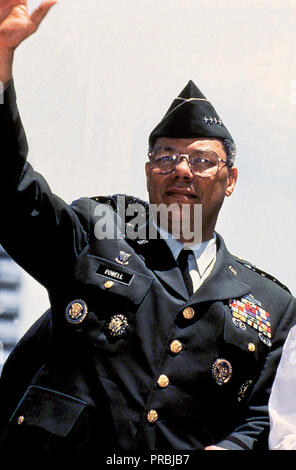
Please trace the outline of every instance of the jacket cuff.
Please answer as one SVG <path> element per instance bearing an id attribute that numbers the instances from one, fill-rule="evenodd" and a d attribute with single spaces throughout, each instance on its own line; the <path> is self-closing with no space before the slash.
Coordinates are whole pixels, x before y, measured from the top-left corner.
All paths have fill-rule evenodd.
<path id="1" fill-rule="evenodd" d="M 0 104 L 11 103 L 16 101 L 16 94 L 14 85 L 14 81 L 12 78 L 6 85 L 4 88 L 4 90 L 1 90 L 0 97 Z"/>
<path id="2" fill-rule="evenodd" d="M 215 445 L 223 448 L 229 450 L 253 450 L 246 443 L 234 436 L 230 435 L 223 440 L 216 444 Z"/>

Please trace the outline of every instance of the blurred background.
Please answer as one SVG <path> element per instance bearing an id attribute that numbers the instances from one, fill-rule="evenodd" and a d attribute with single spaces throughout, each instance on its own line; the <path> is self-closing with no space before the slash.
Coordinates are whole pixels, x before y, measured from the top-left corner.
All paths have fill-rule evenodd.
<path id="1" fill-rule="evenodd" d="M 226 199 L 217 227 L 231 252 L 248 260 L 279 279 L 296 294 L 294 267 L 296 263 L 295 236 L 296 231 L 295 152 L 296 90 L 296 0 L 176 0 L 108 0 L 59 0 L 58 4 L 54 6 L 36 34 L 24 42 L 16 54 L 14 76 L 20 110 L 30 146 L 29 160 L 47 180 L 53 191 L 68 202 L 79 197 L 125 193 L 147 199 L 143 164 L 146 160 L 148 135 L 189 80 L 193 80 L 214 106 L 236 141 L 238 150 L 239 181 L 232 197 Z M 0 368 L 16 341 L 48 307 L 48 298 L 45 290 L 0 250 Z M 32 11 L 40 2 L 30 0 L 29 6 Z M 20 238 L 25 227 L 20 227 Z"/>

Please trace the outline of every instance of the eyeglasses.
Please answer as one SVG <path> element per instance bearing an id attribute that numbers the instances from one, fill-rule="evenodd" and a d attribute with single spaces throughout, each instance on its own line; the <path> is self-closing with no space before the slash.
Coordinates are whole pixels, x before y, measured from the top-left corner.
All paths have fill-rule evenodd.
<path id="1" fill-rule="evenodd" d="M 217 155 L 214 151 L 207 151 L 197 150 L 193 151 L 188 154 L 181 154 L 178 150 L 171 148 L 157 148 L 148 154 L 151 167 L 153 172 L 159 174 L 168 174 L 174 172 L 177 166 L 180 162 L 181 158 L 185 158 L 192 172 L 202 177 L 215 176 L 218 170 L 219 163 L 222 161 L 225 165 L 229 166 L 226 160 L 224 160 Z"/>

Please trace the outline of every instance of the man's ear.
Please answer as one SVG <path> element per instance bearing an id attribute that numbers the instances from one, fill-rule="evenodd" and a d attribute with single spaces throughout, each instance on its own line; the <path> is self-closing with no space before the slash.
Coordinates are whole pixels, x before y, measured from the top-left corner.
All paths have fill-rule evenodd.
<path id="1" fill-rule="evenodd" d="M 236 167 L 233 167 L 228 169 L 228 181 L 226 191 L 225 193 L 228 198 L 231 194 L 232 194 L 236 184 L 238 176 L 238 171 Z"/>
<path id="2" fill-rule="evenodd" d="M 146 178 L 148 178 L 149 173 L 150 169 L 150 165 L 149 162 L 146 162 L 145 167 Z"/>
<path id="3" fill-rule="evenodd" d="M 146 180 L 146 184 L 147 190 L 149 190 L 149 186 L 150 172 L 150 166 L 149 162 L 146 162 L 145 166 Z"/>

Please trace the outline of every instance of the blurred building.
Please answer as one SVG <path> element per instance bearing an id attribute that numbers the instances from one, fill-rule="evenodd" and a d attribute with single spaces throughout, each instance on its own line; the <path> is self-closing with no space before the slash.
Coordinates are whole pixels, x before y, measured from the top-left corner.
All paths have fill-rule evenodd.
<path id="1" fill-rule="evenodd" d="M 16 344 L 19 338 L 20 299 L 21 275 L 21 270 L 16 263 L 12 260 L 0 245 L 0 375 L 4 363 L 10 353 Z"/>

